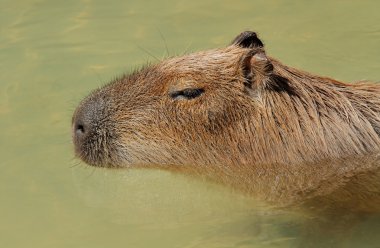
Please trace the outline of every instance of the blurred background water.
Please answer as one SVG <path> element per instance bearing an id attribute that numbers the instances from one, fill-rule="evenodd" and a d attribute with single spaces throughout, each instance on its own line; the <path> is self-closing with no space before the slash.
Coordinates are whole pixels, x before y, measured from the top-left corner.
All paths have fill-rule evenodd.
<path id="1" fill-rule="evenodd" d="M 80 100 L 88 93 L 118 75 L 167 56 L 166 45 L 170 55 L 224 46 L 243 30 L 256 30 L 265 43 L 268 54 L 292 66 L 345 81 L 380 80 L 380 1 L 289 1 L 261 0 L 239 1 L 125 1 L 75 0 L 61 1 L 31 0 L 0 0 L 0 247 L 248 247 L 380 247 L 380 216 L 365 216 L 350 226 L 348 233 L 332 239 L 330 234 L 339 228 L 332 226 L 325 233 L 317 231 L 310 235 L 306 231 L 316 218 L 292 211 L 273 209 L 229 189 L 186 177 L 155 170 L 107 170 L 90 168 L 74 159 L 70 130 L 72 112 Z"/>

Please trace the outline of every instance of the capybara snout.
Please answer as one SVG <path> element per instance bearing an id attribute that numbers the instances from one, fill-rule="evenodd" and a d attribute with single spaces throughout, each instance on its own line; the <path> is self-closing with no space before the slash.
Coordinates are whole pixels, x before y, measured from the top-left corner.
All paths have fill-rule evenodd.
<path id="1" fill-rule="evenodd" d="M 110 113 L 110 104 L 112 101 L 106 96 L 101 96 L 95 92 L 83 100 L 74 113 L 72 120 L 72 136 L 76 155 L 89 164 L 96 166 L 100 166 L 114 162 L 113 157 L 115 157 L 109 153 L 114 153 L 116 152 L 114 144 L 118 139 L 115 139 L 113 123 Z"/>

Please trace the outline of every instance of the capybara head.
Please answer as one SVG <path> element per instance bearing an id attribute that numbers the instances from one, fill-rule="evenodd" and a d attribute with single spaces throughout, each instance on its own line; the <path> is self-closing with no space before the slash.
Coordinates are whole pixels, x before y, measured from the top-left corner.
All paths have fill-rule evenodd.
<path id="1" fill-rule="evenodd" d="M 269 174 L 288 176 L 307 171 L 311 177 L 318 166 L 307 166 L 301 170 L 301 165 L 365 155 L 379 150 L 380 139 L 379 86 L 372 83 L 345 84 L 329 78 L 317 76 L 286 66 L 266 55 L 263 44 L 254 32 L 247 31 L 239 34 L 228 47 L 170 58 L 119 78 L 92 93 L 80 103 L 74 114 L 72 124 L 74 145 L 77 156 L 90 165 L 106 167 L 147 167 L 170 168 L 199 167 L 211 171 L 216 168 L 227 175 L 238 175 L 237 170 L 246 171 L 239 174 L 246 176 L 247 167 L 257 179 Z"/>
<path id="2" fill-rule="evenodd" d="M 241 141 L 252 135 L 249 123 L 260 107 L 259 84 L 263 84 L 273 68 L 263 49 L 263 45 L 254 32 L 244 32 L 234 39 L 231 45 L 225 48 L 196 53 L 180 57 L 171 58 L 154 65 L 148 66 L 129 75 L 126 75 L 95 91 L 82 101 L 73 116 L 73 137 L 76 154 L 90 165 L 114 167 L 140 165 L 220 164 L 228 156 L 232 146 L 242 145 L 241 150 L 243 157 L 249 156 L 249 152 Z"/>

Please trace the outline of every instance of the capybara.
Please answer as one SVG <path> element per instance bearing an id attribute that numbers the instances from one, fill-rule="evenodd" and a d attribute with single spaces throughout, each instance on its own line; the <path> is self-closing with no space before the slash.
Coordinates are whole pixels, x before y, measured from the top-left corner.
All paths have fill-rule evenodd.
<path id="1" fill-rule="evenodd" d="M 285 65 L 273 58 L 266 55 L 263 43 L 254 32 L 246 31 L 237 36 L 229 46 L 167 59 L 116 79 L 103 87 L 94 91 L 79 104 L 72 119 L 72 130 L 76 156 L 90 165 L 104 167 L 128 167 L 160 168 L 199 176 L 238 188 L 270 202 L 289 204 L 314 200 L 320 203 L 332 202 L 336 205 L 357 207 L 361 209 L 369 209 L 369 204 L 380 206 L 380 166 L 378 155 L 380 150 L 380 85 L 372 82 L 343 83 L 326 77 L 317 76 Z"/>

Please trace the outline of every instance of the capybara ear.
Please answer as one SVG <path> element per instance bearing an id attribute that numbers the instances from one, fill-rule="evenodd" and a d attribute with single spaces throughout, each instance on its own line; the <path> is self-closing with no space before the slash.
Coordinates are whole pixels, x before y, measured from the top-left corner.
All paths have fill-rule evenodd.
<path id="1" fill-rule="evenodd" d="M 238 47 L 247 48 L 263 48 L 264 46 L 264 45 L 260 39 L 258 38 L 256 33 L 251 31 L 244 31 L 235 38 L 231 43 L 231 45 L 240 46 Z"/>
<path id="2" fill-rule="evenodd" d="M 289 94 L 296 95 L 297 93 L 290 83 L 288 79 L 276 74 L 274 67 L 270 59 L 266 55 L 263 49 L 255 49 L 250 51 L 243 56 L 240 61 L 240 69 L 243 75 L 244 79 L 245 90 L 252 96 L 256 97 L 260 96 L 260 92 L 264 89 L 276 91 L 280 92 L 285 91 Z"/>
<path id="3" fill-rule="evenodd" d="M 263 75 L 264 76 L 270 76 L 273 72 L 273 66 L 272 64 L 266 55 L 264 51 L 259 51 L 252 56 L 250 60 L 250 64 L 253 70 L 254 68 L 255 70 L 255 74 L 259 73 Z"/>
<path id="4" fill-rule="evenodd" d="M 263 77 L 272 75 L 273 71 L 273 66 L 270 60 L 262 49 L 258 49 L 260 50 L 254 50 L 250 51 L 241 58 L 240 66 L 241 66 L 244 74 L 247 75 L 257 76 L 261 76 Z"/>
<path id="5" fill-rule="evenodd" d="M 271 81 L 271 77 L 273 76 L 273 66 L 270 60 L 262 49 L 254 50 L 250 51 L 241 58 L 240 65 L 243 76 L 245 79 L 244 85 L 251 89 L 255 89 L 265 87 L 268 82 Z"/>

